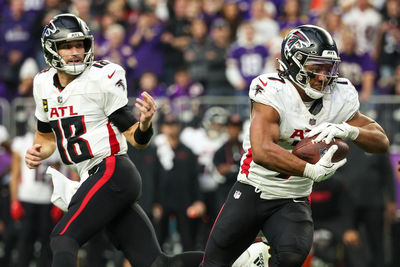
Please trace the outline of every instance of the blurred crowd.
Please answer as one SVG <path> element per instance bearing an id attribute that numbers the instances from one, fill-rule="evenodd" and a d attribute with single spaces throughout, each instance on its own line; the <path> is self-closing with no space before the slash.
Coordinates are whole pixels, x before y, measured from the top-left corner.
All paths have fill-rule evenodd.
<path id="1" fill-rule="evenodd" d="M 302 24 L 315 24 L 326 28 L 335 38 L 341 54 L 340 75 L 350 79 L 360 93 L 360 101 L 367 102 L 373 94 L 400 94 L 397 81 L 400 77 L 399 59 L 400 47 L 400 9 L 398 0 L 206 0 L 83 0 L 79 1 L 45 0 L 0 0 L 1 21 L 0 26 L 0 96 L 11 101 L 17 96 L 32 96 L 32 78 L 37 72 L 46 67 L 42 55 L 40 40 L 42 29 L 54 15 L 67 12 L 76 14 L 87 22 L 95 38 L 95 60 L 106 59 L 122 65 L 126 70 L 129 87 L 128 94 L 135 97 L 143 90 L 150 91 L 154 97 L 166 97 L 172 101 L 182 97 L 192 98 L 205 95 L 222 95 L 227 96 L 246 95 L 250 80 L 261 73 L 275 71 L 282 38 L 292 28 Z"/>
<path id="2" fill-rule="evenodd" d="M 157 100 L 162 100 L 156 127 L 157 133 L 148 149 L 141 151 L 130 148 L 129 154 L 143 177 L 143 190 L 141 204 L 154 223 L 160 241 L 165 251 L 172 253 L 182 250 L 203 249 L 213 222 L 240 168 L 242 128 L 249 112 L 236 112 L 217 106 L 201 106 L 193 100 L 202 96 L 228 96 L 233 98 L 246 96 L 251 79 L 262 73 L 276 71 L 282 38 L 293 28 L 303 24 L 314 24 L 324 27 L 334 36 L 341 54 L 340 76 L 349 78 L 357 89 L 362 103 L 367 103 L 373 95 L 400 95 L 400 0 L 146 0 L 0 0 L 0 97 L 10 102 L 19 97 L 31 97 L 34 74 L 45 68 L 40 40 L 42 29 L 54 15 L 61 13 L 74 13 L 88 23 L 95 40 L 95 60 L 108 60 L 120 64 L 126 70 L 129 97 L 135 97 L 146 90 Z M 324 230 L 316 236 L 320 243 L 314 250 L 316 256 L 336 266 L 383 266 L 399 259 L 382 249 L 390 247 L 387 237 L 396 212 L 393 174 L 387 156 L 377 157 L 363 154 L 370 162 L 371 169 L 382 168 L 378 174 L 369 169 L 346 168 L 333 183 L 319 184 L 312 196 L 317 227 Z M 51 206 L 49 194 L 46 200 L 19 196 L 18 189 L 20 175 L 40 176 L 40 182 L 50 186 L 49 177 L 45 178 L 43 169 L 32 175 L 20 170 L 26 142 L 32 141 L 29 119 L 25 118 L 26 131 L 17 132 L 18 138 L 10 139 L 6 132 L 0 131 L 0 140 L 2 144 L 0 171 L 1 178 L 0 199 L 0 266 L 28 266 L 23 261 L 38 260 L 37 266 L 46 267 L 49 254 L 47 246 L 37 246 L 36 240 L 46 243 L 46 237 L 59 216 L 58 211 Z M 106 266 L 106 257 L 117 266 L 122 266 L 123 259 L 109 255 L 110 246 L 103 236 L 97 236 L 86 247 L 86 260 L 81 266 Z M 47 228 L 38 237 L 24 222 L 30 208 L 29 202 L 45 206 Z M 361 155 L 353 154 L 354 161 L 364 164 Z M 71 179 L 80 179 L 68 170 L 63 170 Z M 337 220 L 332 228 L 332 216 Z M 368 239 L 372 239 L 372 247 L 368 245 Z M 16 260 L 18 253 L 25 256 Z M 330 259 L 326 252 L 334 253 Z M 365 200 L 373 201 L 367 206 Z M 364 192 L 359 190 L 362 183 Z"/>

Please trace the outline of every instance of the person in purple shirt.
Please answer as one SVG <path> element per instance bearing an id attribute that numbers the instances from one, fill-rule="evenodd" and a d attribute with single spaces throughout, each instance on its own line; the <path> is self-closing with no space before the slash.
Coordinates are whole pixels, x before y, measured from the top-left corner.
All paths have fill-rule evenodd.
<path id="1" fill-rule="evenodd" d="M 1 15 L 0 30 L 0 66 L 1 70 L 0 77 L 0 81 L 8 88 L 10 95 L 9 101 L 14 94 L 13 93 L 18 85 L 18 75 L 21 64 L 27 57 L 33 54 L 34 45 L 32 45 L 34 39 L 33 32 L 34 22 L 36 18 L 36 13 L 32 12 L 26 12 L 24 9 L 24 0 L 14 0 L 4 7 Z"/>
<path id="2" fill-rule="evenodd" d="M 377 71 L 377 66 L 368 53 L 361 53 L 361 54 L 357 52 L 357 46 L 355 36 L 351 31 L 346 30 L 341 33 L 342 40 L 341 59 L 341 63 L 339 66 L 339 72 L 341 76 L 349 79 L 353 84 L 359 93 L 360 102 L 367 102 L 370 98 L 373 93 Z"/>
<path id="3" fill-rule="evenodd" d="M 141 76 L 139 82 L 139 86 L 138 91 L 135 95 L 136 97 L 140 97 L 143 92 L 145 91 L 149 93 L 154 99 L 165 98 L 166 96 L 166 89 L 164 85 L 160 83 L 159 82 L 157 75 L 155 73 L 148 71 L 150 72 L 144 72 Z"/>
<path id="4" fill-rule="evenodd" d="M 264 72 L 265 67 L 269 54 L 267 49 L 265 46 L 257 44 L 254 39 L 255 33 L 253 26 L 249 22 L 243 23 L 239 31 L 243 29 L 243 40 L 239 40 L 233 45 L 228 54 L 226 74 L 228 80 L 236 90 L 236 95 L 247 95 L 250 84 L 253 79 Z"/>
<path id="5" fill-rule="evenodd" d="M 301 14 L 300 4 L 300 0 L 286 0 L 283 6 L 282 12 L 278 18 L 278 22 L 280 26 L 281 37 L 282 36 L 286 36 L 287 33 L 294 28 L 304 24 L 307 24 L 309 21 L 308 17 Z"/>
<path id="6" fill-rule="evenodd" d="M 181 114 L 184 112 L 192 112 L 193 107 L 191 101 L 197 97 L 203 96 L 205 91 L 203 86 L 201 83 L 193 81 L 187 68 L 185 67 L 180 67 L 176 72 L 174 76 L 174 83 L 167 88 L 167 97 L 169 98 L 171 107 L 173 113 L 177 114 Z"/>
<path id="7" fill-rule="evenodd" d="M 117 23 L 115 23 L 107 28 L 105 35 L 106 40 L 102 44 L 98 46 L 95 59 L 101 59 L 108 60 L 112 62 L 120 65 L 126 69 L 126 76 L 128 83 L 132 81 L 134 76 L 134 69 L 137 65 L 137 60 L 135 57 L 134 52 L 131 46 L 125 42 L 126 36 L 126 32 L 123 26 Z"/>
<path id="8" fill-rule="evenodd" d="M 129 37 L 129 42 L 132 46 L 135 52 L 137 63 L 135 67 L 134 76 L 135 83 L 137 83 L 141 76 L 146 72 L 153 72 L 160 79 L 164 73 L 164 55 L 161 42 L 161 34 L 163 33 L 164 27 L 163 23 L 158 19 L 152 10 L 145 10 L 139 17 L 136 26 L 133 31 L 133 32 Z"/>

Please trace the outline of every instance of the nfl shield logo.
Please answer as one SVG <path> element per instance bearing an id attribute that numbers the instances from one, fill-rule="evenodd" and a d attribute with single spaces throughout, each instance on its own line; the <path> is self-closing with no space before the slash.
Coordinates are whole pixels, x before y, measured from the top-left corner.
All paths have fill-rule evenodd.
<path id="1" fill-rule="evenodd" d="M 309 124 L 311 125 L 315 125 L 316 123 L 316 119 L 312 118 L 309 120 Z"/>
<path id="2" fill-rule="evenodd" d="M 57 98 L 57 102 L 61 104 L 63 101 L 63 100 L 62 96 L 58 96 Z"/>
<path id="3" fill-rule="evenodd" d="M 241 195 L 241 192 L 237 190 L 236 190 L 233 196 L 235 199 L 239 199 Z"/>

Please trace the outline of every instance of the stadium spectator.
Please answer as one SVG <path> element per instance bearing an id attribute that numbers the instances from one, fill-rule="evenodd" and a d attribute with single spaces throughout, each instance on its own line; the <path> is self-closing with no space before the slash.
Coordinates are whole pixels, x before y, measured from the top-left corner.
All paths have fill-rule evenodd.
<path id="1" fill-rule="evenodd" d="M 361 245 L 361 241 L 359 233 L 354 223 L 354 207 L 350 197 L 351 192 L 344 182 L 338 179 L 335 174 L 332 178 L 319 183 L 314 183 L 312 192 L 310 196 L 311 202 L 311 207 L 314 224 L 314 239 L 312 252 L 313 262 L 317 259 L 327 264 L 333 264 L 333 266 L 342 266 L 352 267 L 351 263 L 348 258 L 350 253 L 359 249 Z M 364 259 L 360 259 L 360 264 L 365 263 Z"/>
<path id="2" fill-rule="evenodd" d="M 232 44 L 235 40 L 236 42 L 237 35 L 237 31 L 239 27 L 243 20 L 242 16 L 241 15 L 239 7 L 235 0 L 225 0 L 223 4 L 221 12 L 221 16 L 228 24 L 230 29 L 229 40 Z M 211 25 L 212 26 L 215 22 Z"/>
<path id="3" fill-rule="evenodd" d="M 219 209 L 217 201 L 217 191 L 218 185 L 216 177 L 217 175 L 213 159 L 214 154 L 217 149 L 222 146 L 227 139 L 227 135 L 225 130 L 225 126 L 228 116 L 228 111 L 221 107 L 215 106 L 207 109 L 203 115 L 202 118 L 201 124 L 188 126 L 183 129 L 181 135 L 181 139 L 182 143 L 191 149 L 197 157 L 198 162 L 200 166 L 199 185 L 202 198 L 206 206 L 206 213 L 203 217 L 203 222 L 199 231 L 200 243 L 202 247 L 204 247 L 214 221 L 218 214 Z"/>
<path id="4" fill-rule="evenodd" d="M 389 0 L 385 2 L 385 7 L 382 12 L 383 20 L 379 27 L 378 36 L 378 40 L 376 48 L 377 52 L 377 62 L 379 65 L 380 80 L 380 84 L 384 85 L 385 81 L 392 76 L 393 76 L 396 68 L 399 64 L 399 60 L 394 60 L 400 58 L 400 5 L 399 1 L 395 0 Z M 387 93 L 387 88 L 383 87 L 385 88 Z"/>
<path id="5" fill-rule="evenodd" d="M 280 28 L 278 23 L 273 19 L 275 14 L 269 14 L 265 6 L 267 1 L 261 0 L 254 0 L 251 4 L 250 14 L 251 16 L 249 21 L 254 28 L 255 32 L 255 36 L 254 38 L 256 43 L 266 46 L 268 48 L 270 43 L 269 42 L 280 35 Z"/>
<path id="6" fill-rule="evenodd" d="M 239 32 L 243 31 L 244 38 L 241 42 L 240 39 L 233 45 L 228 53 L 226 73 L 227 78 L 230 83 L 236 90 L 236 95 L 241 96 L 247 95 L 249 86 L 252 80 L 265 70 L 267 59 L 269 54 L 267 48 L 263 45 L 256 44 L 254 27 L 250 23 L 246 22 L 241 25 Z"/>
<path id="7" fill-rule="evenodd" d="M 60 209 L 52 205 L 50 200 L 53 190 L 49 175 L 45 174 L 47 166 L 51 166 L 68 176 L 68 171 L 66 166 L 62 164 L 61 159 L 58 154 L 54 154 L 50 157 L 44 160 L 40 166 L 36 169 L 30 169 L 24 164 L 23 157 L 28 149 L 32 144 L 35 136 L 30 128 L 28 125 L 26 133 L 22 136 L 15 137 L 12 143 L 12 158 L 11 169 L 10 192 L 10 211 L 12 219 L 22 222 L 17 234 L 18 241 L 17 246 L 18 257 L 16 263 L 16 267 L 25 267 L 30 265 L 31 261 L 36 263 L 37 266 L 50 267 L 51 263 L 50 234 L 52 229 L 61 217 L 63 213 Z M 40 242 L 39 258 L 34 257 L 34 246 L 36 241 Z"/>
<path id="8" fill-rule="evenodd" d="M 349 79 L 355 87 L 359 94 L 360 101 L 363 103 L 368 102 L 373 92 L 375 84 L 375 79 L 377 76 L 377 67 L 375 63 L 371 58 L 369 53 L 363 53 L 357 50 L 358 46 L 353 31 L 347 30 L 349 31 L 342 31 L 341 38 L 342 43 L 341 56 L 341 63 L 339 67 L 339 71 L 342 77 Z"/>
<path id="9" fill-rule="evenodd" d="M 36 12 L 24 11 L 24 0 L 12 0 L 6 7 L 1 15 L 2 17 L 0 27 L 0 57 L 1 61 L 0 66 L 2 70 L 0 76 L 0 80 L 6 87 L 7 91 L 3 93 L 3 97 L 7 97 L 8 100 L 12 100 L 17 94 L 17 89 L 19 81 L 17 77 L 19 77 L 19 71 L 22 64 L 26 58 L 33 54 L 34 45 L 32 45 L 36 39 L 33 33 L 36 16 Z"/>
<path id="10" fill-rule="evenodd" d="M 19 74 L 19 76 L 18 95 L 24 97 L 32 97 L 33 95 L 33 81 L 34 77 L 39 71 L 38 66 L 36 62 L 33 58 L 27 58 L 22 65 Z"/>
<path id="11" fill-rule="evenodd" d="M 203 0 L 202 3 L 202 17 L 206 23 L 208 28 L 211 26 L 215 19 L 217 19 L 220 15 L 220 14 L 224 0 Z"/>
<path id="12" fill-rule="evenodd" d="M 134 66 L 134 85 L 137 85 L 140 78 L 145 72 L 153 72 L 160 80 L 163 76 L 165 67 L 164 64 L 164 54 L 162 48 L 161 38 L 164 28 L 163 22 L 158 19 L 153 10 L 144 10 L 146 11 L 141 13 L 131 35 L 129 37 L 129 42 L 133 47 L 136 60 L 137 61 Z"/>
<path id="13" fill-rule="evenodd" d="M 196 232 L 199 224 L 199 220 L 205 212 L 205 205 L 201 199 L 198 177 L 199 173 L 199 166 L 195 154 L 186 146 L 180 140 L 180 135 L 181 127 L 178 118 L 172 114 L 167 114 L 161 117 L 160 128 L 160 134 L 155 137 L 154 141 L 161 166 L 159 170 L 159 184 L 157 192 L 157 205 L 154 207 L 158 209 L 159 218 L 154 218 L 158 221 L 157 226 L 158 239 L 161 245 L 166 241 L 170 233 L 169 224 L 171 216 L 176 217 L 177 229 L 184 250 L 195 250 Z"/>
<path id="14" fill-rule="evenodd" d="M 346 165 L 337 172 L 335 179 L 339 179 L 349 188 L 350 196 L 350 201 L 354 205 L 353 222 L 356 228 L 361 234 L 362 245 L 363 251 L 354 250 L 349 254 L 351 262 L 351 266 L 367 266 L 376 267 L 385 266 L 385 245 L 384 232 L 385 225 L 390 225 L 394 222 L 396 211 L 396 202 L 394 180 L 395 179 L 391 163 L 387 154 L 376 155 L 364 152 L 359 147 L 349 142 L 350 148 L 348 159 L 353 165 Z M 364 166 L 361 168 L 357 168 L 353 166 Z M 387 220 L 385 224 L 385 215 Z"/>
<path id="15" fill-rule="evenodd" d="M 131 46 L 126 43 L 126 29 L 121 25 L 117 23 L 109 26 L 105 33 L 105 41 L 98 47 L 98 51 L 95 59 L 109 60 L 126 68 L 126 75 L 129 82 L 133 81 L 134 73 L 134 69 L 137 65 L 137 61 L 136 56 Z M 128 95 L 131 96 L 133 95 L 131 88 L 128 88 Z"/>
<path id="16" fill-rule="evenodd" d="M 93 17 L 91 12 L 92 10 L 92 6 L 91 5 L 92 1 L 88 0 L 81 0 L 79 1 L 72 1 L 72 2 L 69 8 L 69 12 L 83 19 L 83 20 L 88 22 L 88 26 L 91 30 L 94 35 L 99 31 L 100 26 L 97 20 Z"/>
<path id="17" fill-rule="evenodd" d="M 210 234 L 201 266 L 229 266 L 253 241 L 261 230 L 271 245 L 269 266 L 301 266 L 309 254 L 313 237 L 313 222 L 307 196 L 311 193 L 313 183 L 327 179 L 339 168 L 345 164 L 346 159 L 333 163 L 331 159 L 338 146 L 332 146 L 316 164 L 306 162 L 291 153 L 294 142 L 306 137 L 316 136 L 315 142 L 324 141 L 329 144 L 334 136 L 352 141 L 368 152 L 381 153 L 388 151 L 390 142 L 379 124 L 359 112 L 358 94 L 349 81 L 337 76 L 337 69 L 340 58 L 334 41 L 327 31 L 317 26 L 305 25 L 294 29 L 286 36 L 282 43 L 281 60 L 281 71 L 277 74 L 263 74 L 254 79 L 250 87 L 249 96 L 252 101 L 251 118 L 249 126 L 245 131 L 243 144 L 245 152 L 242 158 L 238 180 L 232 188 Z"/>
<path id="18" fill-rule="evenodd" d="M 0 267 L 8 267 L 14 264 L 12 255 L 17 243 L 17 229 L 15 221 L 11 218 L 10 211 L 10 187 L 9 189 L 11 163 L 12 159 L 11 143 L 11 139 L 9 133 L 7 129 L 4 125 L 0 125 L 0 177 L 1 181 L 0 188 L 0 227 L 1 241 L 4 246 L 4 251 L 0 258 Z"/>
<path id="19" fill-rule="evenodd" d="M 173 113 L 183 115 L 183 112 L 187 112 L 189 113 L 196 112 L 196 110 L 193 110 L 192 101 L 197 97 L 204 95 L 205 91 L 203 86 L 201 83 L 193 81 L 191 77 L 189 72 L 186 67 L 182 67 L 177 70 L 174 76 L 174 83 L 167 87 L 166 94 L 170 101 L 170 103 Z"/>
<path id="20" fill-rule="evenodd" d="M 228 139 L 215 153 L 213 157 L 213 163 L 217 171 L 220 175 L 217 180 L 218 181 L 217 196 L 217 208 L 220 209 L 225 201 L 231 188 L 236 181 L 238 170 L 239 172 L 240 162 L 241 158 L 244 152 L 240 138 L 242 131 L 243 122 L 239 114 L 231 114 L 226 124 L 226 128 L 228 135 Z"/>
<path id="21" fill-rule="evenodd" d="M 161 37 L 161 41 L 163 44 L 163 50 L 165 57 L 165 64 L 166 68 L 164 77 L 162 81 L 168 84 L 173 83 L 174 75 L 178 68 L 184 64 L 184 59 L 183 52 L 187 45 L 189 41 L 190 37 L 190 22 L 186 15 L 187 4 L 187 0 L 177 0 L 173 2 L 173 12 L 170 20 L 166 24 L 165 29 Z"/>
<path id="22" fill-rule="evenodd" d="M 67 206 L 68 210 L 52 231 L 50 244 L 53 252 L 52 267 L 70 267 L 77 266 L 78 249 L 94 235 L 105 227 L 110 238 L 116 247 L 123 251 L 125 256 L 133 266 L 197 266 L 203 254 L 194 252 L 170 257 L 162 253 L 150 221 L 142 209 L 137 203 L 141 187 L 140 175 L 126 154 L 127 148 L 126 139 L 137 148 L 145 148 L 149 142 L 152 135 L 152 119 L 157 107 L 152 97 L 146 92 L 142 94 L 143 99 L 137 98 L 135 105 L 141 112 L 138 123 L 127 106 L 127 98 L 125 72 L 121 66 L 107 61 L 97 61 L 92 66 L 93 54 L 93 37 L 88 30 L 86 23 L 72 14 L 62 14 L 55 17 L 43 31 L 42 40 L 46 61 L 52 68 L 35 76 L 34 87 L 34 95 L 36 106 L 35 115 L 38 121 L 34 142 L 25 155 L 25 162 L 30 169 L 38 168 L 42 161 L 53 153 L 57 145 L 64 163 L 73 165 L 80 177 L 80 185 Z"/>
<path id="23" fill-rule="evenodd" d="M 106 53 L 106 51 L 101 51 L 100 47 L 102 46 L 105 41 L 106 43 L 106 33 L 110 26 L 111 26 L 117 23 L 116 18 L 107 12 L 106 14 L 105 14 L 99 18 L 99 27 L 98 31 L 93 33 L 94 37 L 95 49 L 95 56 L 98 56 L 99 54 Z"/>
<path id="24" fill-rule="evenodd" d="M 308 17 L 304 15 L 301 14 L 300 5 L 300 0 L 285 0 L 283 5 L 282 12 L 278 18 L 278 22 L 280 27 L 280 33 L 282 37 L 286 36 L 290 30 L 291 31 L 294 28 L 303 24 L 308 23 Z"/>
<path id="25" fill-rule="evenodd" d="M 343 23 L 353 30 L 354 34 L 355 34 L 357 46 L 361 53 L 369 52 L 374 59 L 376 59 L 375 48 L 377 41 L 377 35 L 380 24 L 382 20 L 381 16 L 372 6 L 369 0 L 356 0 L 356 5 L 343 15 Z"/>
<path id="26" fill-rule="evenodd" d="M 208 75 L 207 68 L 206 46 L 208 39 L 208 28 L 204 20 L 199 18 L 197 19 L 193 19 L 191 23 L 191 32 L 192 36 L 189 40 L 187 47 L 184 52 L 185 65 L 187 66 L 190 75 L 194 82 L 200 82 L 203 86 L 207 88 L 206 81 L 207 73 Z"/>
<path id="27" fill-rule="evenodd" d="M 155 99 L 166 97 L 166 89 L 164 85 L 160 83 L 159 82 L 157 76 L 152 72 L 146 72 L 141 75 L 139 82 L 139 86 L 135 96 L 139 97 L 142 93 L 146 91 L 147 92 Z"/>
<path id="28" fill-rule="evenodd" d="M 206 88 L 206 95 L 211 96 L 215 95 L 222 96 L 231 96 L 235 95 L 235 91 L 231 84 L 229 83 L 225 74 L 226 70 L 226 59 L 229 47 L 230 47 L 230 27 L 228 23 L 224 20 L 220 18 L 215 20 L 212 25 L 210 33 L 210 38 L 206 45 L 205 50 L 206 65 L 207 74 L 205 75 L 207 87 Z"/>

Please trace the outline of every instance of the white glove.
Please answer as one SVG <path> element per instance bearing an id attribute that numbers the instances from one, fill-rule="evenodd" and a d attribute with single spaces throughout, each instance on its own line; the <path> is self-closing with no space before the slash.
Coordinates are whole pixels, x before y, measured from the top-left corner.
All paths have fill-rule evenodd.
<path id="1" fill-rule="evenodd" d="M 315 140 L 315 142 L 320 142 L 325 139 L 326 144 L 330 143 L 334 137 L 337 137 L 343 139 L 347 139 L 354 140 L 358 137 L 359 133 L 359 129 L 356 127 L 350 125 L 345 122 L 338 124 L 329 123 L 325 122 L 318 126 L 313 129 L 304 136 L 309 137 L 311 137 L 318 134 L 318 135 Z"/>
<path id="2" fill-rule="evenodd" d="M 328 150 L 318 162 L 314 164 L 307 163 L 304 170 L 303 176 L 311 179 L 316 182 L 319 182 L 324 180 L 328 178 L 334 174 L 338 168 L 339 168 L 345 164 L 347 160 L 346 159 L 342 159 L 341 161 L 333 163 L 332 160 L 333 154 L 337 151 L 338 147 L 337 145 L 332 145 Z"/>

